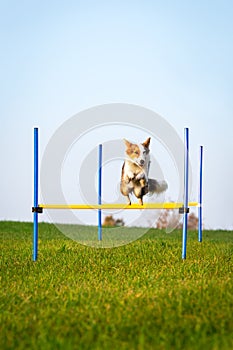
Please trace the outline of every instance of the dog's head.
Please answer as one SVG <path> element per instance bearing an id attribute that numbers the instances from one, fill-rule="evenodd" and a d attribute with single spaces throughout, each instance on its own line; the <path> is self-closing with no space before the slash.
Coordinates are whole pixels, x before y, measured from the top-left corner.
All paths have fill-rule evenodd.
<path id="1" fill-rule="evenodd" d="M 149 160 L 149 154 L 150 136 L 146 141 L 141 144 L 134 144 L 130 142 L 125 139 L 124 140 L 126 147 L 126 153 L 129 158 L 133 160 L 132 161 L 136 163 L 140 166 L 143 167 Z"/>

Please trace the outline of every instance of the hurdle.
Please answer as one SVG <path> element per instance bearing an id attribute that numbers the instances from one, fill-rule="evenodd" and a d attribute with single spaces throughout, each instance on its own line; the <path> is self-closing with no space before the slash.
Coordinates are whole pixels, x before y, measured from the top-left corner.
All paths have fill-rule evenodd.
<path id="1" fill-rule="evenodd" d="M 203 182 L 202 183 L 203 174 L 203 146 L 200 146 L 199 163 L 199 178 L 198 201 L 188 202 L 189 192 L 188 188 L 189 184 L 189 128 L 184 128 L 184 191 L 183 202 L 178 202 L 146 203 L 142 205 L 134 203 L 130 205 L 126 204 L 115 203 L 111 204 L 112 203 L 102 204 L 102 143 L 98 147 L 98 183 L 97 204 L 39 204 L 39 132 L 38 128 L 34 128 L 34 198 L 32 210 L 33 214 L 33 233 L 32 256 L 32 260 L 35 261 L 38 259 L 38 237 L 39 233 L 38 226 L 38 214 L 42 214 L 43 210 L 56 209 L 79 210 L 88 210 L 93 209 L 98 211 L 98 241 L 102 241 L 102 210 L 112 209 L 133 210 L 142 210 L 147 209 L 151 210 L 162 209 L 170 209 L 168 210 L 178 209 L 179 213 L 183 215 L 182 246 L 182 260 L 186 259 L 188 223 L 188 216 L 190 207 L 198 207 L 198 241 L 202 243 L 202 188 Z"/>

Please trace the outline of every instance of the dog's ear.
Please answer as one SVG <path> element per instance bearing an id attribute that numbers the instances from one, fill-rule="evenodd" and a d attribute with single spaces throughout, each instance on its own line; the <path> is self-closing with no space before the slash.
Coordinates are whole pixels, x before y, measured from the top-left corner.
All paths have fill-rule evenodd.
<path id="1" fill-rule="evenodd" d="M 149 148 L 150 140 L 152 138 L 149 137 L 143 144 L 143 145 L 145 148 Z"/>
<path id="2" fill-rule="evenodd" d="M 127 148 L 131 148 L 129 147 L 133 144 L 132 143 L 125 139 L 123 139 L 125 144 Z"/>

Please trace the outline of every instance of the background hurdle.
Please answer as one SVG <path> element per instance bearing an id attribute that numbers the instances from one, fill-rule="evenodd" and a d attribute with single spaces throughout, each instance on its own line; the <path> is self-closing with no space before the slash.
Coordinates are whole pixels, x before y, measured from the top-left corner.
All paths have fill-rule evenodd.
<path id="1" fill-rule="evenodd" d="M 198 238 L 199 242 L 202 242 L 202 181 L 203 163 L 203 146 L 200 146 L 200 165 L 199 182 L 199 194 L 198 201 L 199 203 L 198 208 Z"/>
<path id="2" fill-rule="evenodd" d="M 99 161 L 98 166 L 98 203 L 101 207 L 102 201 L 102 145 L 99 145 L 99 149 L 98 158 Z M 100 207 L 98 210 L 98 240 L 101 241 L 102 239 L 102 212 Z"/>
<path id="3" fill-rule="evenodd" d="M 72 204 L 68 205 L 62 204 L 38 204 L 39 180 L 39 145 L 38 128 L 34 128 L 34 207 L 32 208 L 33 214 L 33 261 L 36 261 L 38 257 L 38 213 L 42 213 L 44 209 L 75 209 L 79 210 L 84 209 L 98 209 L 98 240 L 102 241 L 102 210 L 107 209 L 125 209 L 129 210 L 156 209 L 179 209 L 179 213 L 183 214 L 183 225 L 182 248 L 182 259 L 186 259 L 187 234 L 188 224 L 188 219 L 189 207 L 198 207 L 198 239 L 200 243 L 202 240 L 202 188 L 203 146 L 200 146 L 199 185 L 198 202 L 188 202 L 188 190 L 189 168 L 189 128 L 184 128 L 184 137 L 185 141 L 184 148 L 184 201 L 179 203 L 172 202 L 158 203 L 146 203 L 142 205 L 136 204 L 126 205 L 128 204 L 102 204 L 102 145 L 99 145 L 98 152 L 98 204 Z"/>
<path id="4" fill-rule="evenodd" d="M 39 170 L 38 168 L 39 164 L 38 160 L 39 156 L 38 145 L 38 128 L 34 128 L 34 208 L 38 208 L 38 190 Z M 34 219 L 33 234 L 33 261 L 37 260 L 38 250 L 38 212 L 39 211 L 35 210 L 33 215 Z"/>
<path id="5" fill-rule="evenodd" d="M 189 210 L 188 205 L 188 195 L 189 165 L 189 129 L 185 127 L 184 132 L 184 195 L 183 216 L 183 235 L 182 242 L 183 240 L 182 247 L 182 259 L 186 259 L 187 236 L 188 218 L 188 214 Z"/>

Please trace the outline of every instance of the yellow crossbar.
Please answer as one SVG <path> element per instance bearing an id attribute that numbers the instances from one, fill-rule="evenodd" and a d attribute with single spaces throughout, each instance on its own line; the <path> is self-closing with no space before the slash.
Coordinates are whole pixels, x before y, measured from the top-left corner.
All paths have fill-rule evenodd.
<path id="1" fill-rule="evenodd" d="M 39 204 L 39 208 L 48 209 L 178 209 L 182 207 L 183 207 L 183 203 L 165 202 L 163 203 L 146 203 L 142 205 L 138 204 L 131 204 L 131 205 L 115 203 L 116 204 L 100 204 L 102 205 L 94 204 L 73 204 L 69 205 L 57 204 Z M 198 206 L 198 202 L 189 202 L 187 207 L 193 207 Z"/>

